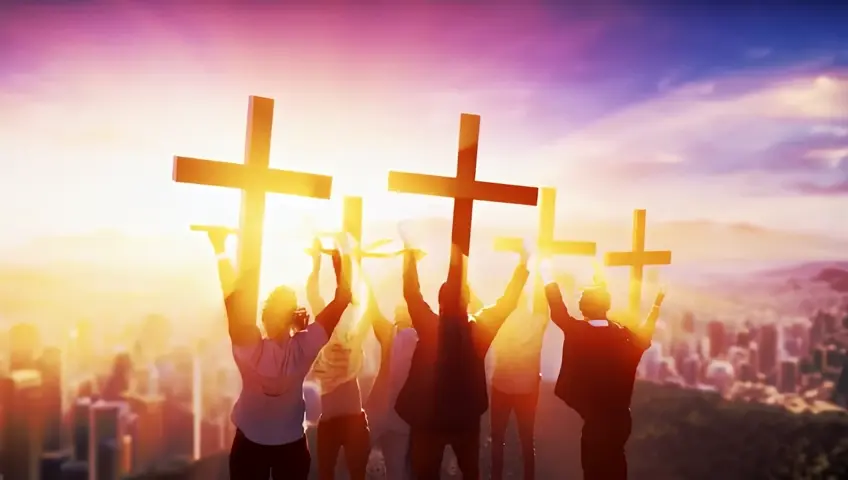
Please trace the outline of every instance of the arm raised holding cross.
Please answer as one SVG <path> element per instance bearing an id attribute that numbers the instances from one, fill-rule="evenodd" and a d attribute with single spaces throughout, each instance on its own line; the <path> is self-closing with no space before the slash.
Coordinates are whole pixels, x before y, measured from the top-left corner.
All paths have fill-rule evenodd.
<path id="1" fill-rule="evenodd" d="M 312 269 L 306 283 L 306 291 L 307 301 L 313 314 L 316 315 L 325 308 L 326 303 L 320 293 L 320 285 L 319 278 L 321 263 L 321 257 L 323 253 L 322 245 L 320 240 L 317 236 L 313 242 L 313 246 L 310 252 L 312 256 Z"/>
<path id="2" fill-rule="evenodd" d="M 520 260 L 504 293 L 492 306 L 482 308 L 473 315 L 475 327 L 475 342 L 481 353 L 485 353 L 488 349 L 501 327 L 517 307 L 520 297 L 529 277 L 528 262 L 528 253 L 523 249 L 520 253 Z"/>
<path id="3" fill-rule="evenodd" d="M 412 245 L 408 234 L 403 224 L 400 224 L 399 231 L 404 245 L 403 274 L 403 296 L 406 303 L 412 324 L 416 331 L 421 331 L 429 326 L 437 324 L 438 316 L 424 299 L 421 290 L 417 266 L 417 262 L 419 257 L 419 252 Z"/>

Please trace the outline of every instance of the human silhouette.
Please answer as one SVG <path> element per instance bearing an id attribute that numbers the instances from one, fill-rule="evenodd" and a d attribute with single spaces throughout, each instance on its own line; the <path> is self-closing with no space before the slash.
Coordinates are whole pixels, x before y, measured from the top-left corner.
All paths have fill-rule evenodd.
<path id="1" fill-rule="evenodd" d="M 515 311 L 509 316 L 492 344 L 494 352 L 494 365 L 492 376 L 490 406 L 491 456 L 492 480 L 503 479 L 505 439 L 509 418 L 514 412 L 521 446 L 525 479 L 535 479 L 535 461 L 534 428 L 541 378 L 541 353 L 545 330 L 548 324 L 548 312 L 540 313 L 534 312 L 526 294 L 522 293 Z"/>
<path id="2" fill-rule="evenodd" d="M 367 417 L 363 409 L 358 375 L 363 365 L 363 342 L 373 322 L 373 315 L 379 315 L 379 309 L 367 309 L 360 320 L 349 328 L 334 332 L 327 346 L 320 354 L 311 374 L 312 378 L 318 382 L 321 390 L 321 414 L 317 427 L 317 451 L 319 480 L 330 480 L 335 478 L 336 464 L 339 452 L 343 449 L 345 461 L 351 480 L 364 480 L 366 475 L 371 443 Z M 313 268 L 307 281 L 306 290 L 308 302 L 312 311 L 320 311 L 325 307 L 319 288 L 319 280 L 322 252 L 320 241 L 316 238 L 312 251 L 313 259 Z M 345 315 L 345 321 L 353 321 L 354 312 L 352 308 Z"/>
<path id="3" fill-rule="evenodd" d="M 311 458 L 304 432 L 305 403 L 303 396 L 303 382 L 320 350 L 325 346 L 351 300 L 350 259 L 337 248 L 332 254 L 337 283 L 335 297 L 317 315 L 311 325 L 305 309 L 299 307 L 294 291 L 283 286 L 277 288 L 268 296 L 261 313 L 261 320 L 266 334 L 264 339 L 254 319 L 247 315 L 241 279 L 236 277 L 233 267 L 224 252 L 225 233 L 210 232 L 209 236 L 218 257 L 218 269 L 223 291 L 234 360 L 242 378 L 242 389 L 233 409 L 231 418 L 237 429 L 230 452 L 229 463 L 230 478 L 240 480 L 268 480 L 270 474 L 275 480 L 286 479 L 306 480 L 309 475 Z"/>
<path id="4" fill-rule="evenodd" d="M 411 461 L 409 453 L 410 427 L 404 420 L 400 418 L 394 408 L 399 392 L 408 377 L 411 361 L 419 337 L 412 326 L 407 307 L 404 303 L 394 310 L 394 324 L 382 317 L 375 316 L 374 329 L 375 335 L 381 347 L 381 358 L 380 367 L 365 408 L 369 413 L 373 444 L 381 450 L 385 465 L 386 478 L 401 480 L 408 480 L 412 478 Z M 376 303 L 373 297 L 369 301 L 369 309 Z"/>
<path id="5" fill-rule="evenodd" d="M 473 315 L 468 314 L 469 289 L 461 278 L 464 265 L 451 265 L 447 281 L 439 289 L 439 310 L 436 314 L 422 297 L 418 276 L 416 256 L 404 231 L 400 229 L 406 249 L 404 256 L 403 291 L 413 326 L 418 335 L 418 342 L 413 355 L 408 378 L 398 396 L 396 410 L 400 417 L 410 425 L 410 449 L 414 478 L 430 480 L 439 478 L 445 446 L 451 446 L 457 459 L 457 464 L 465 479 L 479 479 L 480 420 L 488 407 L 486 378 L 484 360 L 489 347 L 502 324 L 515 308 L 520 294 L 529 275 L 526 265 L 526 254 L 521 254 L 521 260 L 503 295 L 494 306 L 485 308 Z"/>
<path id="6" fill-rule="evenodd" d="M 642 323 L 631 328 L 610 320 L 608 316 L 611 299 L 605 285 L 594 285 L 583 290 L 578 305 L 584 320 L 578 320 L 569 314 L 557 284 L 546 275 L 545 290 L 550 309 L 551 320 L 564 332 L 563 351 L 561 369 L 555 388 L 555 394 L 580 415 L 584 421 L 581 440 L 581 461 L 585 480 L 620 480 L 628 478 L 625 445 L 630 435 L 632 426 L 630 407 L 636 372 L 643 353 L 649 348 L 664 295 L 662 291 L 658 293 L 648 318 Z"/>

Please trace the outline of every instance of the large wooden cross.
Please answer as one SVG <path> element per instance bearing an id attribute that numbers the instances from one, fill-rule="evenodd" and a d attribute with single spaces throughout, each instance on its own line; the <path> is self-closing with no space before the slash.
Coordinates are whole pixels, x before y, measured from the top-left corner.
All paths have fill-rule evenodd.
<path id="1" fill-rule="evenodd" d="M 451 251 L 451 271 L 460 281 L 455 284 L 456 288 L 461 288 L 466 276 L 465 259 L 469 256 L 471 235 L 473 204 L 474 200 L 533 206 L 537 205 L 538 197 L 538 188 L 532 187 L 484 182 L 475 180 L 479 137 L 480 115 L 462 114 L 460 120 L 460 126 L 456 177 L 450 177 L 391 171 L 388 177 L 388 190 L 396 192 L 454 198 L 453 218 L 451 239 L 454 246 Z"/>
<path id="2" fill-rule="evenodd" d="M 266 192 L 324 199 L 330 199 L 333 177 L 299 172 L 274 169 L 269 168 L 274 99 L 250 96 L 249 103 L 244 163 L 240 164 L 185 157 L 174 157 L 173 179 L 178 182 L 242 189 L 237 261 L 242 277 L 247 313 L 252 318 L 256 318 L 258 299 Z"/>
<path id="3" fill-rule="evenodd" d="M 671 265 L 671 251 L 645 251 L 646 209 L 636 209 L 633 214 L 632 251 L 626 252 L 607 252 L 604 257 L 604 266 L 630 266 L 629 303 L 629 312 L 638 318 L 641 307 L 641 301 L 642 283 L 644 267 L 648 265 Z"/>
<path id="4" fill-rule="evenodd" d="M 539 222 L 537 244 L 537 254 L 542 258 L 556 255 L 573 256 L 594 256 L 596 252 L 596 242 L 554 240 L 556 201 L 556 189 L 550 187 L 540 188 L 539 211 Z M 543 313 L 547 311 L 547 305 L 544 299 L 543 288 L 539 272 L 539 265 L 535 265 L 536 277 L 534 284 L 533 306 L 535 313 Z M 524 247 L 524 239 L 517 237 L 500 237 L 495 239 L 495 251 L 520 252 Z"/>

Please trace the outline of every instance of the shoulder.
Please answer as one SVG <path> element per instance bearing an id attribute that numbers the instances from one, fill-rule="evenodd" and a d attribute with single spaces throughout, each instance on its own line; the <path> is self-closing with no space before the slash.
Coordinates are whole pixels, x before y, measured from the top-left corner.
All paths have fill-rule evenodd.
<path id="1" fill-rule="evenodd" d="M 294 334 L 292 339 L 297 345 L 309 347 L 311 346 L 322 347 L 329 341 L 329 336 L 322 324 L 315 322 L 310 324 L 303 330 Z"/>

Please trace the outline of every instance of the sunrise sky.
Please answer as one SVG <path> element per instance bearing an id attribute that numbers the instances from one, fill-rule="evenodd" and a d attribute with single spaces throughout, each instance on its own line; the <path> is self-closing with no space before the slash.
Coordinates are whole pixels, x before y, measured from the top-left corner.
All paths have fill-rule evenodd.
<path id="1" fill-rule="evenodd" d="M 346 1 L 319 8 L 272 6 L 266 1 L 200 2 L 167 1 L 61 2 L 2 2 L 0 13 L 0 202 L 6 239 L 106 229 L 130 232 L 184 231 L 192 223 L 237 224 L 238 192 L 173 183 L 170 174 L 174 154 L 242 162 L 248 95 L 262 95 L 276 99 L 272 166 L 334 175 L 334 193 L 364 193 L 366 217 L 387 219 L 450 214 L 450 201 L 386 193 L 386 172 L 391 169 L 446 175 L 454 173 L 460 112 L 482 114 L 478 179 L 558 187 L 562 218 L 628 218 L 633 207 L 648 208 L 651 220 L 706 219 L 848 235 L 848 18 L 846 8 L 771 9 L 755 13 L 739 7 L 718 10 L 695 6 L 674 10 L 633 6 L 585 8 L 544 6 L 528 0 L 521 6 L 467 6 L 367 7 Z M 339 202 L 298 201 L 269 199 L 269 228 L 283 226 L 285 219 L 340 213 Z M 477 210 L 476 221 L 494 223 L 513 216 L 535 221 L 536 214 L 519 207 L 490 206 Z"/>

